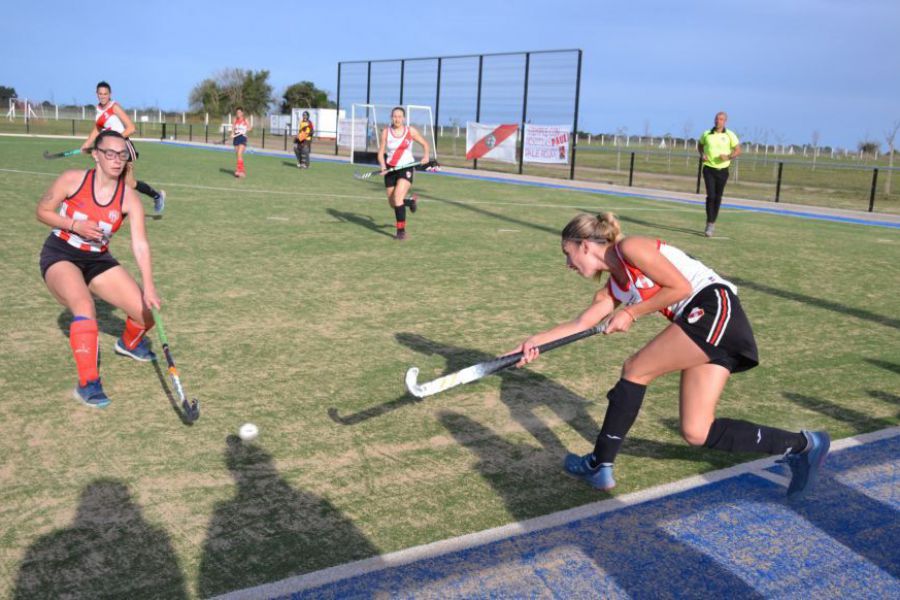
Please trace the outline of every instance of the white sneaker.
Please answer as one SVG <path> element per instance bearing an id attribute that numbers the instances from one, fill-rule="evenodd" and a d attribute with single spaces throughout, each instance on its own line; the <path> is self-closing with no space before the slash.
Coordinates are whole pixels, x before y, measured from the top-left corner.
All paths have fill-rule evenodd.
<path id="1" fill-rule="evenodd" d="M 712 223 L 707 223 L 704 234 L 707 237 L 713 237 L 714 231 L 714 224 Z"/>

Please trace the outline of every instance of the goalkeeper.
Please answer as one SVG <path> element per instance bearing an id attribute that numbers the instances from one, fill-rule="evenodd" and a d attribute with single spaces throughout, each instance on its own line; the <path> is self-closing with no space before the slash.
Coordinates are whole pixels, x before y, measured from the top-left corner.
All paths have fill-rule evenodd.
<path id="1" fill-rule="evenodd" d="M 308 111 L 302 112 L 302 119 L 299 125 L 298 132 L 294 142 L 294 152 L 297 159 L 297 167 L 303 169 L 309 168 L 311 146 L 314 127 L 312 123 L 309 119 L 310 115 Z"/>

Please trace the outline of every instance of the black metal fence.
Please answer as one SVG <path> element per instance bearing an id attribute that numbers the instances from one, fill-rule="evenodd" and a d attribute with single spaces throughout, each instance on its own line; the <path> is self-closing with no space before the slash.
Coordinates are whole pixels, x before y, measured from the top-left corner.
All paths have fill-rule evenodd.
<path id="1" fill-rule="evenodd" d="M 354 104 L 371 104 L 390 105 L 419 104 L 433 107 L 437 149 L 442 156 L 447 155 L 449 144 L 440 133 L 443 127 L 459 130 L 468 121 L 492 123 L 518 123 L 520 127 L 517 172 L 524 173 L 527 164 L 522 149 L 522 134 L 526 123 L 557 125 L 572 123 L 572 133 L 569 137 L 569 178 L 574 178 L 576 157 L 575 134 L 578 130 L 578 101 L 580 90 L 582 51 L 578 49 L 538 51 L 399 59 L 339 62 L 337 73 L 337 103 L 338 113 Z M 466 162 L 464 158 L 453 162 L 459 166 L 479 167 L 478 160 Z M 499 164 L 491 163 L 491 168 L 504 169 Z M 336 140 L 333 152 L 340 153 Z"/>

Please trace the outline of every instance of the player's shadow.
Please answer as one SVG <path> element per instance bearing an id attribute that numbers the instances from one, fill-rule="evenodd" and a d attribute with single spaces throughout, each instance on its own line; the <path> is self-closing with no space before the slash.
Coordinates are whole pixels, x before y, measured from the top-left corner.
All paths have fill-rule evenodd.
<path id="1" fill-rule="evenodd" d="M 331 208 L 329 208 L 325 211 L 339 223 L 348 223 L 359 226 L 379 234 L 393 238 L 392 234 L 385 230 L 391 230 L 394 225 L 380 225 L 375 222 L 374 218 L 368 215 L 361 215 L 347 211 L 341 211 Z"/>
<path id="2" fill-rule="evenodd" d="M 235 174 L 234 176 L 235 171 L 233 169 L 219 168 L 219 172 L 222 174 L 225 174 L 232 178 L 235 178 Z"/>
<path id="3" fill-rule="evenodd" d="M 235 496 L 216 504 L 203 547 L 198 576 L 198 595 L 204 598 L 376 555 L 378 551 L 355 526 L 352 522 L 328 501 L 311 493 L 295 490 L 278 474 L 271 455 L 256 444 L 243 442 L 235 436 L 228 436 L 223 459 L 236 484 Z"/>
<path id="4" fill-rule="evenodd" d="M 116 313 L 117 309 L 112 305 L 99 298 L 94 298 L 96 318 L 100 332 L 116 337 L 121 336 L 125 328 L 125 321 Z M 57 324 L 61 332 L 68 338 L 73 317 L 73 314 L 67 309 L 63 309 L 58 316 L 57 320 Z"/>
<path id="5" fill-rule="evenodd" d="M 788 290 L 784 290 L 746 279 L 732 276 L 728 278 L 735 284 L 777 297 L 814 306 L 835 312 L 842 317 L 849 316 L 900 330 L 900 320 L 879 314 L 863 309 L 831 301 L 826 299 L 814 297 Z M 876 364 L 881 361 L 868 361 Z"/>
<path id="6" fill-rule="evenodd" d="M 188 598 L 186 583 L 168 535 L 164 530 L 149 523 L 143 518 L 140 507 L 134 502 L 126 485 L 114 479 L 101 478 L 93 481 L 82 491 L 77 512 L 71 525 L 40 537 L 26 552 L 15 581 L 13 599 L 59 598 Z"/>

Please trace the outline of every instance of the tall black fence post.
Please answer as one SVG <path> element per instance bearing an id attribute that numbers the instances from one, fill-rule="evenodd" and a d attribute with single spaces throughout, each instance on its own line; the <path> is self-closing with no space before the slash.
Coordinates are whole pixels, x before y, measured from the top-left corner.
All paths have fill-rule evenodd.
<path id="1" fill-rule="evenodd" d="M 780 201 L 780 193 L 782 180 L 783 166 L 784 162 L 779 162 L 777 172 L 776 186 L 775 201 L 776 203 Z"/>
<path id="2" fill-rule="evenodd" d="M 878 172 L 878 168 L 873 168 L 873 175 L 870 193 L 869 205 L 868 212 L 873 212 L 874 208 L 874 204 L 877 184 Z"/>
<path id="3" fill-rule="evenodd" d="M 403 105 L 404 91 L 405 66 L 405 60 L 401 58 L 400 64 L 401 62 L 400 68 L 400 84 L 399 105 Z"/>
<path id="4" fill-rule="evenodd" d="M 477 88 L 476 122 L 480 122 L 482 87 L 483 63 L 484 55 L 479 55 L 478 77 Z M 477 170 L 478 166 L 478 161 L 474 158 L 473 165 L 473 169 Z"/>
<path id="5" fill-rule="evenodd" d="M 266 130 L 264 126 L 262 129 L 262 139 L 261 146 L 264 150 L 265 146 L 265 136 Z"/>
<path id="6" fill-rule="evenodd" d="M 635 152 L 631 152 L 630 155 L 629 178 L 628 182 L 628 186 L 631 187 L 633 183 L 634 166 L 635 160 Z"/>
<path id="7" fill-rule="evenodd" d="M 288 128 L 284 130 L 283 131 L 283 150 L 287 152 L 287 145 L 288 135 L 289 137 L 290 126 L 288 126 Z"/>
<path id="8" fill-rule="evenodd" d="M 161 133 L 161 138 L 159 139 L 165 140 L 166 138 L 166 124 L 164 121 L 162 124 Z"/>
<path id="9" fill-rule="evenodd" d="M 529 81 L 530 57 L 530 53 L 526 51 L 525 58 L 525 64 L 524 85 L 522 111 L 519 156 L 518 174 L 522 174 L 523 172 L 525 137 L 524 139 L 527 116 L 527 105 Z"/>
<path id="10" fill-rule="evenodd" d="M 175 122 L 174 125 L 174 139 L 177 140 L 178 138 L 178 131 L 177 122 Z"/>
<path id="11" fill-rule="evenodd" d="M 143 137 L 143 122 L 139 121 L 138 126 L 139 136 L 142 137 Z"/>
<path id="12" fill-rule="evenodd" d="M 339 152 L 339 140 L 338 142 L 340 123 L 340 102 L 341 80 L 341 69 L 342 63 L 338 63 L 337 81 L 336 104 L 336 123 L 335 142 L 334 155 L 337 156 Z"/>
<path id="13" fill-rule="evenodd" d="M 437 60 L 436 96 L 435 101 L 434 126 L 437 130 L 435 133 L 435 146 L 438 142 L 437 139 L 440 131 L 439 127 L 440 94 L 441 90 L 441 80 L 442 60 L 439 56 Z M 437 156 L 437 148 L 435 148 L 435 156 Z"/>
<path id="14" fill-rule="evenodd" d="M 700 194 L 700 184 L 702 175 L 703 160 L 701 156 L 698 160 L 698 167 L 696 181 L 696 194 Z"/>
<path id="15" fill-rule="evenodd" d="M 75 119 L 72 119 L 72 135 L 73 137 L 76 135 L 75 130 Z"/>
<path id="16" fill-rule="evenodd" d="M 571 160 L 569 180 L 574 180 L 577 149 L 577 143 L 578 121 L 580 88 L 582 64 L 582 58 L 583 52 L 579 48 L 578 53 L 577 77 L 576 81 L 575 100 L 574 114 L 573 133 L 570 156 Z"/>
<path id="17" fill-rule="evenodd" d="M 205 143 L 209 144 L 209 128 L 208 124 L 209 123 L 205 124 L 205 135 L 204 133 L 205 139 Z"/>

